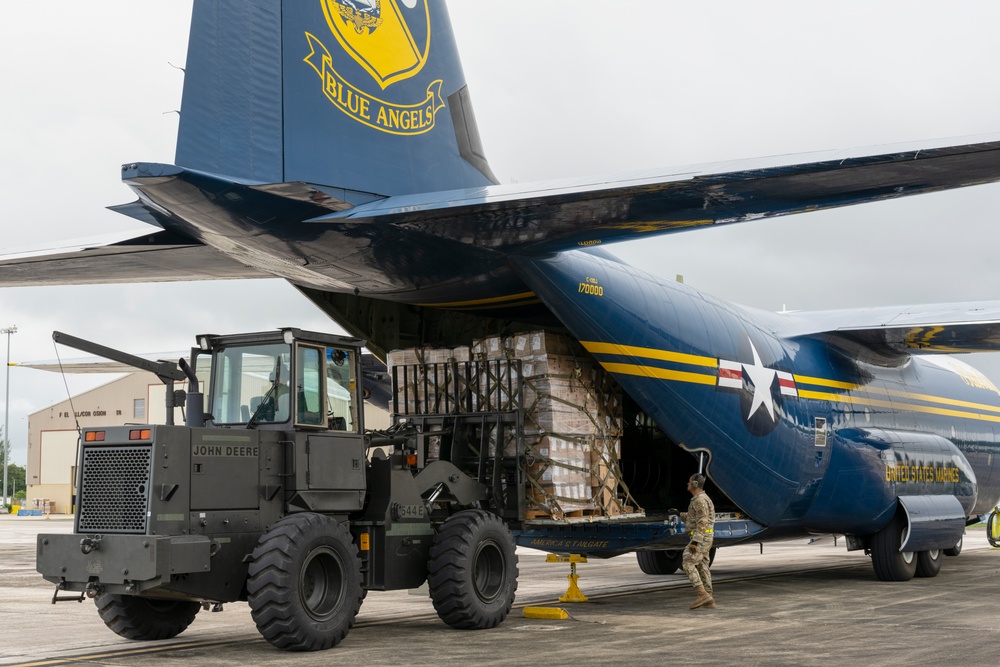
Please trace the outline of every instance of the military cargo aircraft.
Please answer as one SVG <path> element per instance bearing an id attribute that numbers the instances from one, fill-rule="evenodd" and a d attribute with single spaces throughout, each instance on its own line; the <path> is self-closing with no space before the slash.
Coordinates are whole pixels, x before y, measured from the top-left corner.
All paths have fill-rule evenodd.
<path id="1" fill-rule="evenodd" d="M 125 241 L 40 257 L 15 258 L 0 262 L 0 280 L 6 286 L 222 278 L 284 278 L 380 357 L 396 347 L 462 345 L 486 335 L 548 328 L 572 336 L 618 381 L 626 395 L 622 464 L 634 493 L 651 515 L 681 503 L 685 477 L 702 467 L 719 510 L 749 517 L 754 530 L 731 539 L 759 541 L 813 533 L 845 534 L 850 548 L 869 550 L 879 579 L 901 580 L 938 574 L 943 554 L 958 555 L 965 527 L 1000 501 L 999 391 L 986 377 L 947 353 L 995 351 L 1000 343 L 1000 301 L 827 312 L 769 313 L 739 306 L 627 266 L 605 249 L 618 242 L 1000 181 L 1000 141 L 776 158 L 648 172 L 620 179 L 499 185 L 486 159 L 444 2 L 433 0 L 204 2 L 194 4 L 175 164 L 127 163 L 121 175 L 139 199 L 114 209 L 148 224 L 149 230 Z M 649 572 L 670 567 L 669 546 L 653 537 L 632 545 Z"/>

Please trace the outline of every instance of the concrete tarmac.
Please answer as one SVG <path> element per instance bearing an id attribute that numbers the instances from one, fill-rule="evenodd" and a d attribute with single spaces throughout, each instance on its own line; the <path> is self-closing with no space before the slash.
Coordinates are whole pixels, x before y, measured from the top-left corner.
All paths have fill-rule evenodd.
<path id="1" fill-rule="evenodd" d="M 579 565 L 580 587 L 591 602 L 571 604 L 557 602 L 567 586 L 568 565 L 546 563 L 542 552 L 519 549 L 520 577 L 515 609 L 501 627 L 485 631 L 458 631 L 438 620 L 425 591 L 369 593 L 355 627 L 341 645 L 327 652 L 294 654 L 276 650 L 258 636 L 246 603 L 227 604 L 221 613 L 201 612 L 188 630 L 175 639 L 158 642 L 136 642 L 120 638 L 105 627 L 91 601 L 50 604 L 53 588 L 34 571 L 35 534 L 72 532 L 70 518 L 41 519 L 0 515 L 0 666 L 27 665 L 324 665 L 335 663 L 370 666 L 393 665 L 657 665 L 683 663 L 702 665 L 997 665 L 1000 659 L 1000 552 L 989 548 L 982 529 L 971 528 L 959 558 L 946 558 L 939 577 L 886 584 L 875 579 L 868 557 L 827 540 L 815 545 L 802 541 L 765 545 L 761 555 L 757 544 L 720 550 L 713 568 L 718 609 L 688 611 L 693 593 L 684 575 L 644 576 L 631 555 Z M 524 605 L 562 607 L 572 618 L 557 621 L 524 619 Z"/>

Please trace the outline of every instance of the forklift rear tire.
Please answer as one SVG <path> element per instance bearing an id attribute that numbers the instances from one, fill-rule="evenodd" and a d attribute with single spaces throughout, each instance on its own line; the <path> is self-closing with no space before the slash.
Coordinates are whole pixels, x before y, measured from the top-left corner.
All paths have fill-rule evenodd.
<path id="1" fill-rule="evenodd" d="M 248 600 L 252 616 L 261 635 L 275 647 L 292 651 L 316 651 L 331 648 L 344 639 L 354 624 L 363 596 L 360 555 L 346 527 L 330 517 L 313 513 L 300 513 L 288 516 L 276 522 L 260 539 L 253 553 L 247 580 Z"/>
<path id="2" fill-rule="evenodd" d="M 511 533 L 497 516 L 481 510 L 467 510 L 455 514 L 444 523 L 435 535 L 428 566 L 428 584 L 433 604 L 440 618 L 450 626 L 461 629 L 484 629 L 496 627 L 506 618 L 512 606 L 517 586 L 517 558 Z"/>
<path id="3" fill-rule="evenodd" d="M 197 602 L 189 601 L 146 598 L 129 595 L 103 594 L 94 599 L 102 620 L 112 631 L 125 638 L 144 641 L 170 639 L 182 633 L 193 621 L 202 606 Z"/>
<path id="4" fill-rule="evenodd" d="M 668 550 L 664 551 L 640 551 L 636 552 L 637 561 L 642 572 L 648 575 L 670 575 L 675 573 L 681 566 L 682 562 L 683 552 L 679 550 Z"/>
<path id="5" fill-rule="evenodd" d="M 908 581 L 915 575 L 917 567 L 917 554 L 913 552 L 901 552 L 900 547 L 904 540 L 908 529 L 906 518 L 901 514 L 897 514 L 888 524 L 872 537 L 871 546 L 871 552 L 873 568 L 877 578 L 882 581 Z"/>

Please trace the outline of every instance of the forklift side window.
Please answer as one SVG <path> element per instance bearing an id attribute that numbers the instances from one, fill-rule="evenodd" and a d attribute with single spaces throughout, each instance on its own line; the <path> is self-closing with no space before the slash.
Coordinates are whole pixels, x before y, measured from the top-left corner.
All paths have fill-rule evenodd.
<path id="1" fill-rule="evenodd" d="M 300 345 L 297 348 L 297 365 L 296 394 L 297 404 L 296 423 L 307 425 L 324 425 L 324 420 L 322 376 L 321 369 L 322 349 Z"/>
<path id="2" fill-rule="evenodd" d="M 354 399 L 355 380 L 354 375 L 354 362 L 349 351 L 335 348 L 326 348 L 326 371 L 327 379 L 326 386 L 329 409 L 329 426 L 330 430 L 336 430 L 357 432 L 356 406 Z"/>

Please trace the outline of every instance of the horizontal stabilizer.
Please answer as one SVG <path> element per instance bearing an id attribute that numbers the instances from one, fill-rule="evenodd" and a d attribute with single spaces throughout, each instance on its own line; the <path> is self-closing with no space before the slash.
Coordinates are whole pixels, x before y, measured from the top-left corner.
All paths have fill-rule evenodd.
<path id="1" fill-rule="evenodd" d="M 136 237 L 132 231 L 123 241 L 121 234 L 70 242 L 54 247 L 33 249 L 0 256 L 0 285 L 7 287 L 82 284 L 103 284 L 273 277 L 263 271 L 242 264 L 214 249 L 177 234 L 164 231 L 153 232 L 143 231 Z"/>

